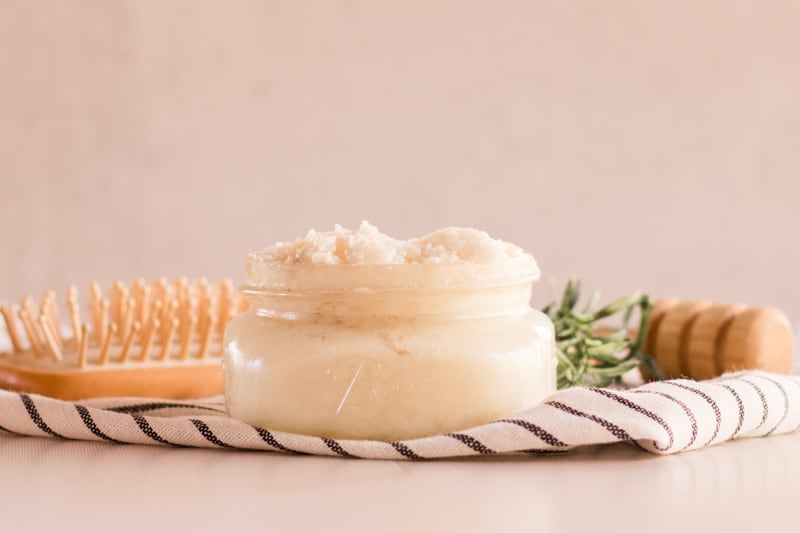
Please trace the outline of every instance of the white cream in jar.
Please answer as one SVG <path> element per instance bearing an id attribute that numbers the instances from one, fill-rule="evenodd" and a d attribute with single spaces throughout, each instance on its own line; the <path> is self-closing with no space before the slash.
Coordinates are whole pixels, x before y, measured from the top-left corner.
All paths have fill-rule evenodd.
<path id="1" fill-rule="evenodd" d="M 446 228 L 419 239 L 394 240 L 365 223 L 355 232 L 338 227 L 331 233 L 310 232 L 306 238 L 290 243 L 281 243 L 247 256 L 244 291 L 251 303 L 250 311 L 235 318 L 226 329 L 224 363 L 226 403 L 231 416 L 259 427 L 326 437 L 393 441 L 450 432 L 486 423 L 534 405 L 556 390 L 553 326 L 547 317 L 529 306 L 532 284 L 540 275 L 534 259 L 518 247 L 473 229 Z"/>

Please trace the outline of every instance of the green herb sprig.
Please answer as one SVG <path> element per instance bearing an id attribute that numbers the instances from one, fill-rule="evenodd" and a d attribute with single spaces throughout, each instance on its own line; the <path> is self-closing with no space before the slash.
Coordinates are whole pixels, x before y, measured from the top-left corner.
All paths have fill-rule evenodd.
<path id="1" fill-rule="evenodd" d="M 602 387 L 621 383 L 621 376 L 641 363 L 655 379 L 660 379 L 660 374 L 651 357 L 643 352 L 652 305 L 648 297 L 638 292 L 618 299 L 598 308 L 599 295 L 595 292 L 582 310 L 576 311 L 580 296 L 580 282 L 569 279 L 560 302 L 552 302 L 543 309 L 554 323 L 558 361 L 557 376 L 559 389 L 574 386 L 593 386 Z M 617 329 L 600 327 L 600 321 L 622 312 L 622 325 Z M 629 333 L 629 322 L 638 308 L 639 322 L 636 335 L 632 339 Z"/>

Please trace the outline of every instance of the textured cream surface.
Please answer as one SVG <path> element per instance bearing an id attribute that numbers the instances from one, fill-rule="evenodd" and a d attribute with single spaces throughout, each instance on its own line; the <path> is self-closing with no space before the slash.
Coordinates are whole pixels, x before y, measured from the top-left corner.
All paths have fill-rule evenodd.
<path id="1" fill-rule="evenodd" d="M 470 228 L 453 227 L 440 229 L 420 238 L 398 240 L 380 232 L 378 228 L 365 221 L 355 231 L 336 225 L 334 230 L 327 232 L 309 231 L 305 237 L 291 242 L 280 242 L 261 251 L 260 255 L 266 261 L 288 264 L 325 264 L 362 265 L 467 263 L 486 264 L 499 264 L 510 261 L 527 260 L 534 263 L 533 258 L 517 246 L 489 236 L 486 232 Z"/>

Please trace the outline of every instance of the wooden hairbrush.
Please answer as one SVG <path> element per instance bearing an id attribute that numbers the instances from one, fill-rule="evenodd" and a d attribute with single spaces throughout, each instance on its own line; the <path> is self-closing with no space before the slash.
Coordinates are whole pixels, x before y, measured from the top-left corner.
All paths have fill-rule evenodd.
<path id="1" fill-rule="evenodd" d="M 0 388 L 35 393 L 68 400 L 113 396 L 143 396 L 180 399 L 222 394 L 223 388 L 220 355 L 224 329 L 232 317 L 247 308 L 247 301 L 234 289 L 230 279 L 211 284 L 204 278 L 190 282 L 183 277 L 171 282 L 161 279 L 149 284 L 139 279 L 129 286 L 119 281 L 115 282 L 105 296 L 97 282 L 89 286 L 88 321 L 81 314 L 76 286 L 70 286 L 65 297 L 67 324 L 62 325 L 55 293 L 47 290 L 38 305 L 30 295 L 23 298 L 19 306 L 11 304 L 3 305 L 0 309 L 11 343 L 11 352 L 0 354 Z"/>
<path id="2" fill-rule="evenodd" d="M 697 380 L 709 379 L 727 372 L 751 369 L 758 369 L 779 373 L 788 373 L 791 369 L 794 356 L 794 343 L 792 330 L 789 320 L 783 312 L 773 308 L 723 304 L 701 301 L 669 299 L 655 301 L 651 314 L 649 328 L 644 350 L 654 358 L 656 365 L 665 378 L 688 377 Z M 642 368 L 643 377 L 649 378 L 646 369 Z"/>

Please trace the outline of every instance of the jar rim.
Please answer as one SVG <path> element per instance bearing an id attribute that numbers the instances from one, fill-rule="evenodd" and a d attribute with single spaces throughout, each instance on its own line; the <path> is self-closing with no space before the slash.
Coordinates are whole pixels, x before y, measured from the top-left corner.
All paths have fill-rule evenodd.
<path id="1" fill-rule="evenodd" d="M 241 290 L 273 292 L 332 292 L 366 290 L 455 289 L 484 288 L 495 286 L 537 282 L 541 275 L 538 266 L 532 256 L 528 255 L 499 262 L 489 263 L 460 262 L 456 263 L 417 263 L 360 265 L 346 264 L 291 264 L 266 261 L 256 252 L 248 255 L 245 264 L 245 279 Z"/>

